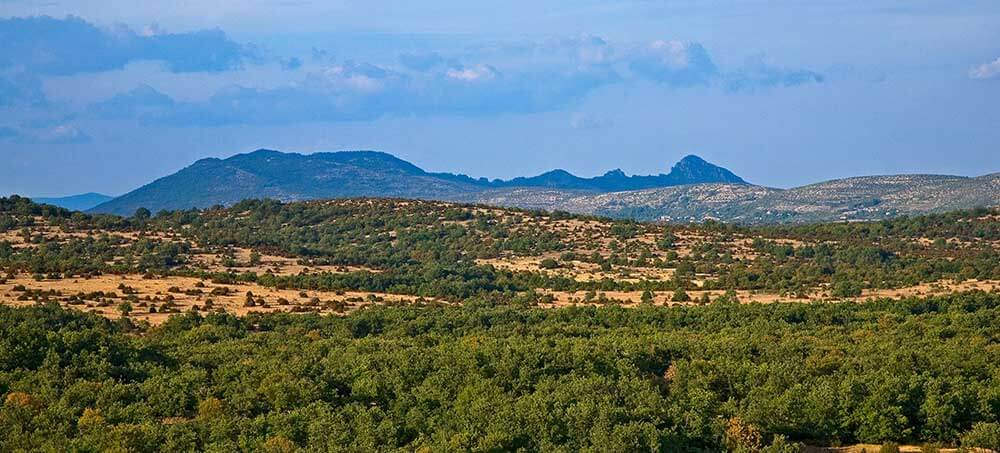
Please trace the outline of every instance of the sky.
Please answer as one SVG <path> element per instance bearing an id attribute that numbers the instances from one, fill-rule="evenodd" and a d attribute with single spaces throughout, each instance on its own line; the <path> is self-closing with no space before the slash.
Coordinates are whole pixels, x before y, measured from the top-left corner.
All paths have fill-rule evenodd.
<path id="1" fill-rule="evenodd" d="M 224 157 L 263 148 L 301 153 L 361 149 L 384 150 L 426 169 L 497 178 L 533 175 L 559 167 L 585 177 L 619 168 L 630 174 L 663 174 L 682 157 L 692 153 L 730 169 L 750 182 L 775 187 L 791 187 L 842 177 L 873 174 L 928 173 L 976 176 L 1000 171 L 1000 1 L 767 0 L 669 1 L 643 0 L 422 0 L 315 1 L 307 0 L 103 0 L 0 0 L 0 194 L 54 196 L 91 192 L 119 195 L 208 157 Z"/>

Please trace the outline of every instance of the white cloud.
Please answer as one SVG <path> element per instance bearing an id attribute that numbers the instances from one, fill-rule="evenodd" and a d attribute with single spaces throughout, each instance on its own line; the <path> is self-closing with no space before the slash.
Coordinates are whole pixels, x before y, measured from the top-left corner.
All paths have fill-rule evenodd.
<path id="1" fill-rule="evenodd" d="M 660 57 L 660 62 L 676 69 L 687 68 L 690 64 L 690 59 L 688 55 L 690 44 L 674 40 L 669 41 L 661 40 L 655 40 L 649 45 L 649 49 L 656 55 Z"/>
<path id="2" fill-rule="evenodd" d="M 491 66 L 482 64 L 478 64 L 473 66 L 453 69 L 449 69 L 446 73 L 447 78 L 468 82 L 470 82 L 495 79 L 499 74 L 497 70 Z"/>
<path id="3" fill-rule="evenodd" d="M 368 64 L 363 64 L 347 63 L 347 64 L 330 67 L 323 72 L 321 82 L 335 89 L 345 89 L 350 91 L 371 92 L 377 92 L 384 88 L 385 80 L 389 78 L 391 72 L 383 68 Z"/>
<path id="4" fill-rule="evenodd" d="M 973 68 L 969 72 L 969 76 L 974 79 L 990 79 L 1000 77 L 1000 58 L 998 58 L 991 62 L 982 64 Z"/>

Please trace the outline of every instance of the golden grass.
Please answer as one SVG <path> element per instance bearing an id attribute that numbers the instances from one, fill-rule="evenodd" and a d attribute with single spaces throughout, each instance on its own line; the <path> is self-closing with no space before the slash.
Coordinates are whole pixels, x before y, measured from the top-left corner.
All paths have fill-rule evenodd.
<path id="1" fill-rule="evenodd" d="M 37 281 L 24 274 L 0 286 L 0 304 L 22 306 L 34 304 L 35 300 L 17 300 L 22 293 L 13 289 L 20 284 L 29 290 L 56 291 L 59 295 L 51 297 L 63 306 L 72 307 L 114 319 L 121 316 L 118 307 L 126 296 L 120 285 L 134 289 L 138 302 L 131 302 L 133 310 L 129 316 L 137 320 L 145 320 L 155 325 L 161 323 L 174 313 L 150 312 L 149 305 L 163 308 L 169 295 L 177 312 L 202 311 L 223 311 L 241 316 L 253 312 L 311 312 L 344 314 L 368 305 L 383 304 L 434 302 L 413 296 L 354 291 L 336 292 L 285 290 L 264 287 L 254 283 L 228 284 L 216 284 L 195 278 L 183 277 L 161 277 L 146 279 L 139 275 L 105 275 L 87 279 L 75 278 Z M 79 293 L 90 294 L 95 292 L 114 293 L 119 297 L 107 298 L 108 302 L 104 305 L 97 300 L 85 300 L 81 303 L 71 304 L 66 299 Z M 246 306 L 247 292 L 252 292 L 256 300 L 262 299 L 266 305 L 250 307 Z M 230 292 L 225 295 L 210 295 L 214 288 L 228 288 Z M 210 298 L 213 303 L 211 308 L 206 308 L 205 304 Z M 200 290 L 203 294 L 193 294 L 194 290 Z M 182 292 L 170 292 L 171 287 Z M 189 295 L 183 291 L 192 291 Z"/>

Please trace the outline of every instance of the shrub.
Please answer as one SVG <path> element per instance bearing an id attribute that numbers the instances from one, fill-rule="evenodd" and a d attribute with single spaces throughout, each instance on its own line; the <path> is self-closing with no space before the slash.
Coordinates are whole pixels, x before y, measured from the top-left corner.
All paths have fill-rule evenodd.
<path id="1" fill-rule="evenodd" d="M 885 442 L 880 446 L 879 453 L 900 453 L 900 448 L 898 444 L 894 442 Z"/>
<path id="2" fill-rule="evenodd" d="M 1000 423 L 990 422 L 992 423 L 981 422 L 973 425 L 972 429 L 961 436 L 961 445 L 964 447 L 990 449 L 988 450 L 1000 451 Z"/>

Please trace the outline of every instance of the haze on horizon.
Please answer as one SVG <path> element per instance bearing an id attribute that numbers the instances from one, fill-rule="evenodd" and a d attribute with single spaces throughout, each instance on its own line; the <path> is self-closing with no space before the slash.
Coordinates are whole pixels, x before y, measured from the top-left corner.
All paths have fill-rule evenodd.
<path id="1" fill-rule="evenodd" d="M 1000 171 L 1000 3 L 985 0 L 956 2 L 847 0 L 834 2 L 730 0 L 719 2 L 624 0 L 465 2 L 450 0 L 361 2 L 357 1 L 217 0 L 177 5 L 170 2 L 0 0 L 0 185 L 0 194 L 57 195 L 91 192 L 121 194 L 206 157 L 225 157 L 262 148 L 301 153 L 358 149 L 386 151 L 428 170 L 507 179 L 561 168 L 585 177 L 619 167 L 629 174 L 663 174 L 682 156 L 694 153 L 759 185 L 789 187 L 834 178 L 867 174 L 932 173 L 974 176 Z"/>

